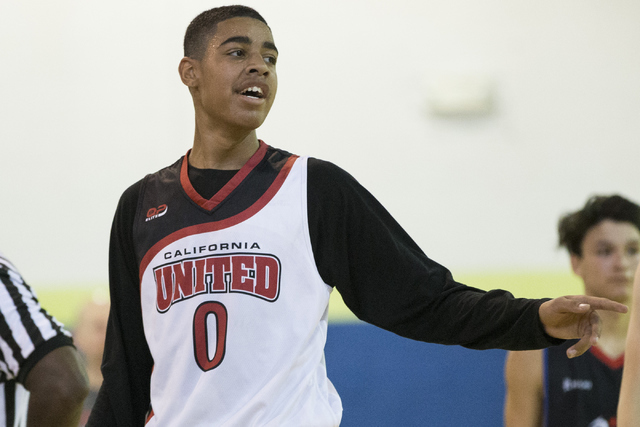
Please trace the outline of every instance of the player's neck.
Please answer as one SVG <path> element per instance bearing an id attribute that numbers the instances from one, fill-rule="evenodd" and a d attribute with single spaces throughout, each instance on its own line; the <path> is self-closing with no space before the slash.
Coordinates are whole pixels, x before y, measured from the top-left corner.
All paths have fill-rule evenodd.
<path id="1" fill-rule="evenodd" d="M 623 353 L 624 349 L 629 322 L 629 314 L 624 314 L 602 311 L 598 312 L 602 320 L 602 328 L 598 346 L 604 353 L 613 358 L 617 357 Z"/>
<path id="2" fill-rule="evenodd" d="M 625 336 L 628 328 L 629 322 L 629 313 L 622 314 L 620 313 L 610 312 L 603 310 L 597 312 L 602 320 L 602 331 L 610 333 L 613 335 L 620 335 Z"/>
<path id="3" fill-rule="evenodd" d="M 259 144 L 255 130 L 247 132 L 230 132 L 210 131 L 204 132 L 196 127 L 193 147 L 189 157 L 189 164 L 197 168 L 206 169 L 236 170 L 241 168 L 251 157 L 257 151 Z"/>

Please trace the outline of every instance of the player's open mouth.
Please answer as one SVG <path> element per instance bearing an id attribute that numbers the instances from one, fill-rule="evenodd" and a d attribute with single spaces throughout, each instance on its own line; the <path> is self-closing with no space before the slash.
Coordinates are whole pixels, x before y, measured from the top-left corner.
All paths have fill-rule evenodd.
<path id="1" fill-rule="evenodd" d="M 250 98 L 256 99 L 260 99 L 264 98 L 264 95 L 262 89 L 256 86 L 251 87 L 247 88 L 240 92 L 241 94 Z"/>

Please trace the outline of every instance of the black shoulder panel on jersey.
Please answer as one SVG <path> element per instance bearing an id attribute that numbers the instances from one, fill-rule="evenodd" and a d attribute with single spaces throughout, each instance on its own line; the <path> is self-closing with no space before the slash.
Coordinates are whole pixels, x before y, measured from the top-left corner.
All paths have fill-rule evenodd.
<path id="1" fill-rule="evenodd" d="M 244 168 L 238 171 L 237 175 L 247 174 L 240 179 L 235 177 L 209 200 L 204 199 L 200 194 L 211 194 L 205 186 L 220 187 L 219 183 L 201 180 L 192 184 L 186 176 L 184 163 L 186 156 L 172 165 L 146 177 L 140 189 L 138 206 L 133 225 L 135 249 L 139 262 L 154 244 L 163 238 L 186 227 L 225 220 L 240 214 L 253 206 L 275 182 L 283 168 L 293 154 L 263 145 L 263 155 L 249 171 Z"/>

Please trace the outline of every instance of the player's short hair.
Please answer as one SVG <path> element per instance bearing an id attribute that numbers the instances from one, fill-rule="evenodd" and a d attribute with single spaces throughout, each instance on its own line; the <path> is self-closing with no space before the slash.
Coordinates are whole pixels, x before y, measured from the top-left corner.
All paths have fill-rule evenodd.
<path id="1" fill-rule="evenodd" d="M 582 257 L 582 244 L 585 236 L 590 229 L 598 224 L 602 221 L 607 219 L 619 222 L 627 222 L 633 224 L 640 232 L 640 206 L 633 202 L 619 195 L 613 195 L 609 196 L 593 196 L 589 198 L 583 208 L 575 212 L 567 214 L 561 217 L 558 223 L 559 247 L 566 247 L 569 253 Z"/>
<path id="2" fill-rule="evenodd" d="M 183 47 L 184 49 L 184 56 L 194 59 L 199 60 L 203 59 L 207 48 L 208 42 L 215 33 L 217 28 L 217 24 L 228 19 L 236 17 L 248 17 L 256 19 L 268 26 L 266 20 L 255 10 L 249 7 L 240 5 L 232 5 L 213 8 L 201 13 L 193 19 L 187 28 L 184 39 Z"/>

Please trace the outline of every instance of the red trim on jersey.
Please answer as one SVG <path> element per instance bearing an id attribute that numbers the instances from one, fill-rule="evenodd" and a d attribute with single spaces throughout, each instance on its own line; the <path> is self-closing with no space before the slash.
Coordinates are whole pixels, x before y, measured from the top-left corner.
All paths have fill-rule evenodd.
<path id="1" fill-rule="evenodd" d="M 153 409 L 151 409 L 151 410 L 145 421 L 145 425 L 146 425 L 150 422 L 154 415 Z"/>
<path id="2" fill-rule="evenodd" d="M 245 210 L 231 217 L 218 221 L 214 221 L 187 227 L 179 230 L 165 237 L 152 246 L 143 258 L 140 264 L 139 275 L 140 281 L 142 281 L 142 276 L 148 265 L 155 256 L 164 248 L 175 241 L 190 235 L 220 230 L 234 226 L 248 219 L 257 213 L 269 203 L 276 194 L 283 184 L 298 156 L 292 155 L 286 162 L 271 185 L 259 199 L 255 203 Z"/>
<path id="3" fill-rule="evenodd" d="M 201 207 L 209 211 L 213 209 L 227 197 L 246 177 L 260 162 L 265 156 L 268 146 L 261 140 L 259 140 L 259 148 L 239 171 L 209 200 L 202 197 L 193 187 L 188 177 L 188 158 L 191 148 L 183 158 L 181 167 L 180 178 L 181 184 L 189 197 Z"/>
<path id="4" fill-rule="evenodd" d="M 599 360 L 610 368 L 610 369 L 615 370 L 619 369 L 623 367 L 624 359 L 624 353 L 614 359 L 604 353 L 601 349 L 596 346 L 592 346 L 590 349 L 591 353 Z"/>

